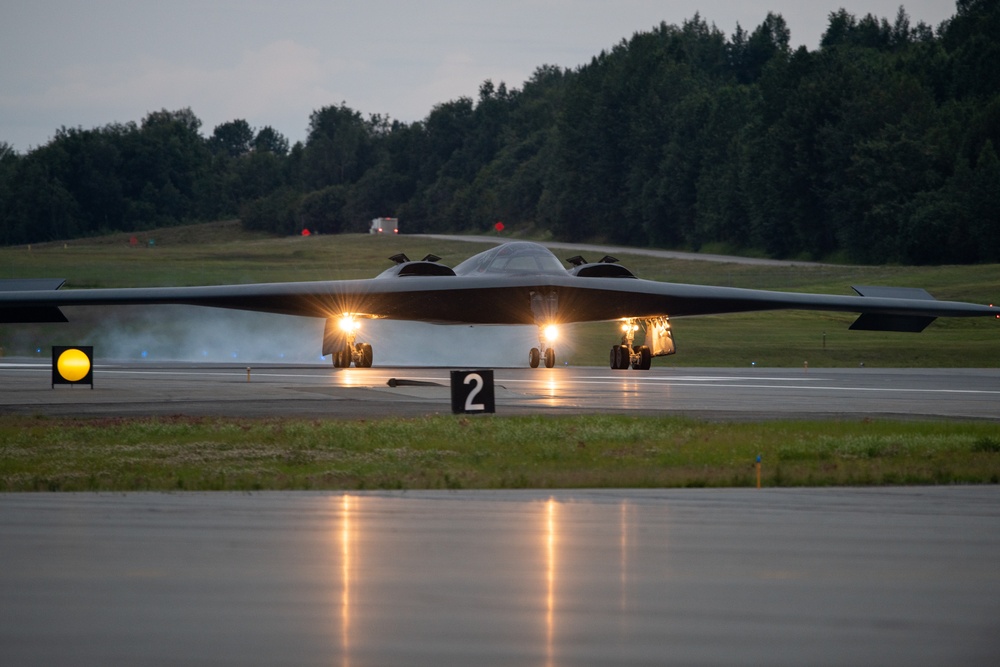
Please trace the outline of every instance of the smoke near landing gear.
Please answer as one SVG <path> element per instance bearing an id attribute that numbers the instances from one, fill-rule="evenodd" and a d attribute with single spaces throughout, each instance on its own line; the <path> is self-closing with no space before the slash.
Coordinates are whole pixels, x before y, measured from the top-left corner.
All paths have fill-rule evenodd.
<path id="1" fill-rule="evenodd" d="M 112 360 L 178 361 L 228 363 L 324 363 L 332 365 L 331 357 L 321 357 L 323 319 L 186 306 L 121 306 L 112 308 L 65 308 L 70 323 L 20 327 L 8 343 L 8 354 L 35 355 L 39 347 L 47 352 L 53 341 L 86 340 L 94 345 L 100 358 Z M 374 366 L 463 366 L 520 367 L 527 363 L 528 350 L 537 343 L 537 328 L 532 326 L 479 326 L 441 325 L 383 320 L 361 320 L 358 341 L 373 345 Z"/>

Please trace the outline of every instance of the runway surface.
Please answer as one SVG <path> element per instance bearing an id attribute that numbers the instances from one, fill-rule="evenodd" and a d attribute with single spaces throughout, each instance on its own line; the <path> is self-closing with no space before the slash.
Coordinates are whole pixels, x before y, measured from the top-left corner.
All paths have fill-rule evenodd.
<path id="1" fill-rule="evenodd" d="M 0 494 L 0 614 L 0 642 L 4 664 L 276 665 L 995 665 L 1000 648 L 1000 488 L 938 488 L 887 489 L 492 492 L 189 494 Z"/>
<path id="2" fill-rule="evenodd" d="M 1000 369 L 771 369 L 765 368 L 711 369 L 658 366 L 649 371 L 613 371 L 605 368 L 495 369 L 497 414 L 582 414 L 598 412 L 622 412 L 636 414 L 681 414 L 718 420 L 829 417 L 942 418 L 1000 420 Z M 245 416 L 298 416 L 372 419 L 383 416 L 418 416 L 451 412 L 449 368 L 404 368 L 335 369 L 328 365 L 261 365 L 249 367 L 237 364 L 97 363 L 93 390 L 86 386 L 51 386 L 50 364 L 45 360 L 0 359 L 0 414 L 88 415 L 107 416 L 170 414 Z M 388 384 L 392 379 L 404 381 L 394 388 Z"/>

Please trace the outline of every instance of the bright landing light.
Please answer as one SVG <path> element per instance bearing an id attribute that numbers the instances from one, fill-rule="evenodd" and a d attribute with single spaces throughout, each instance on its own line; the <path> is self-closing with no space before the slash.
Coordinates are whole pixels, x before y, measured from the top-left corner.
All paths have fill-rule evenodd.
<path id="1" fill-rule="evenodd" d="M 544 329 L 544 336 L 546 340 L 551 343 L 558 339 L 558 329 L 556 325 L 547 325 Z"/>
<path id="2" fill-rule="evenodd" d="M 353 333 L 359 328 L 360 324 L 356 319 L 349 315 L 344 315 L 340 320 L 339 325 L 342 331 L 346 333 Z"/>

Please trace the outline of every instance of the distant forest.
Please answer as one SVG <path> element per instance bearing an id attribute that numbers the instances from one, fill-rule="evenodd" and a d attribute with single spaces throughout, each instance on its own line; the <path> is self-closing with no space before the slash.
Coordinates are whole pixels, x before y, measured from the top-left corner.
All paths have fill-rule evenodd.
<path id="1" fill-rule="evenodd" d="M 206 137 L 192 109 L 151 112 L 139 123 L 116 123 L 95 129 L 61 128 L 50 142 L 22 155 L 0 141 L 0 243 L 11 245 L 238 217 L 247 228 L 280 234 L 362 232 L 372 217 L 398 216 L 406 232 L 487 231 L 499 220 L 510 230 L 529 230 L 563 240 L 601 240 L 630 245 L 698 249 L 704 246 L 776 257 L 833 258 L 862 263 L 967 263 L 1000 261 L 1000 1 L 958 0 L 954 16 L 936 28 L 911 21 L 902 6 L 893 20 L 833 11 L 818 50 L 791 49 L 789 29 L 780 15 L 770 14 L 751 32 L 738 27 L 729 37 L 697 15 L 680 26 L 664 24 L 625 40 L 573 70 L 541 65 L 519 89 L 483 81 L 476 99 L 464 97 L 436 105 L 424 120 L 407 124 L 335 104 L 312 112 L 305 142 L 293 145 L 272 127 L 254 128 L 241 119 L 220 124 Z"/>

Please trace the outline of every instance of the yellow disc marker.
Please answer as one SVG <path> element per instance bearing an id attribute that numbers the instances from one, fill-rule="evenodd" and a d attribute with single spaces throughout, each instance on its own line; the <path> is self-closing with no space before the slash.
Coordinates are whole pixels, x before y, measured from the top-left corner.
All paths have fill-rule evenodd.
<path id="1" fill-rule="evenodd" d="M 90 370 L 91 366 L 90 360 L 84 352 L 78 349 L 67 349 L 59 357 L 57 361 L 57 369 L 60 376 L 68 382 L 77 382 L 86 377 Z"/>

